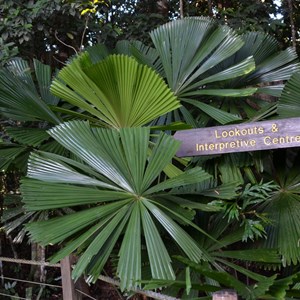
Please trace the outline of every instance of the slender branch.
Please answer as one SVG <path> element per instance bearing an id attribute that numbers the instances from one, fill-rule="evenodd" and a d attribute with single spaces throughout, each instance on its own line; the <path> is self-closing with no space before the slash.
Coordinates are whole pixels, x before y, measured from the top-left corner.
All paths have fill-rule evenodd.
<path id="1" fill-rule="evenodd" d="M 82 50 L 84 39 L 87 28 L 89 17 L 87 14 L 86 18 L 83 32 L 81 37 L 80 50 Z"/>
<path id="2" fill-rule="evenodd" d="M 78 54 L 77 50 L 72 46 L 68 44 L 67 44 L 60 39 L 59 39 L 57 35 L 57 31 L 55 31 L 55 35 L 54 33 L 56 39 L 62 44 L 67 47 L 73 49 L 76 54 Z"/>
<path id="3" fill-rule="evenodd" d="M 184 17 L 184 0 L 180 0 L 180 18 L 183 19 Z"/>
<path id="4" fill-rule="evenodd" d="M 53 55 L 54 60 L 55 60 L 63 65 L 68 65 L 62 61 L 58 59 Z"/>
<path id="5" fill-rule="evenodd" d="M 211 16 L 213 16 L 212 4 L 212 0 L 208 0 L 208 12 L 209 16 L 213 17 Z"/>

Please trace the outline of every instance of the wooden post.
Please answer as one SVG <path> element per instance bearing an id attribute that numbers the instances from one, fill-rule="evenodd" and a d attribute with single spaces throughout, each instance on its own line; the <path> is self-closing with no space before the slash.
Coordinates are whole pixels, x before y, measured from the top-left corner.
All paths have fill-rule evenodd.
<path id="1" fill-rule="evenodd" d="M 74 283 L 72 279 L 71 272 L 72 272 L 71 267 L 71 260 L 70 256 L 68 256 L 61 260 L 61 270 L 62 284 L 63 296 L 63 300 L 77 300 L 77 298 Z"/>

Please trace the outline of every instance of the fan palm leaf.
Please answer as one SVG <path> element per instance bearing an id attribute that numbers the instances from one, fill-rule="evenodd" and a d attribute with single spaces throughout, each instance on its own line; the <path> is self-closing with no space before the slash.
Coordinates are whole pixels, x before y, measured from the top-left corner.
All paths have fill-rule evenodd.
<path id="1" fill-rule="evenodd" d="M 218 242 L 208 239 L 203 236 L 199 238 L 199 242 L 214 259 L 208 262 L 201 262 L 197 264 L 185 258 L 178 256 L 174 257 L 185 266 L 193 270 L 196 276 L 196 280 L 191 281 L 191 288 L 195 291 L 200 291 L 211 292 L 225 287 L 234 289 L 245 299 L 257 299 L 269 293 L 269 288 L 275 284 L 276 275 L 268 277 L 249 270 L 249 264 L 262 262 L 265 264 L 280 266 L 280 257 L 275 249 L 257 249 L 239 250 L 236 245 L 242 238 L 243 230 L 231 222 L 229 222 L 223 218 L 223 213 L 216 215 L 206 216 L 200 221 Z M 188 288 L 187 277 L 185 281 L 179 277 L 171 282 L 166 281 L 166 285 L 173 285 L 179 289 L 186 288 L 188 293 Z M 145 288 L 156 288 L 164 285 L 163 281 L 153 279 Z M 241 279 L 244 275 L 251 280 L 252 284 L 247 284 Z M 228 250 L 232 245 L 235 250 Z M 247 268 L 242 264 L 247 261 Z M 175 295 L 179 291 L 175 289 Z"/>
<path id="2" fill-rule="evenodd" d="M 103 44 L 98 44 L 87 48 L 86 50 L 89 54 L 91 60 L 93 64 L 94 64 L 104 59 L 108 56 L 112 54 L 121 54 L 134 57 L 139 63 L 147 65 L 155 70 L 165 78 L 164 74 L 157 50 L 152 47 L 148 46 L 137 40 L 122 40 L 118 41 L 114 49 L 109 49 Z"/>
<path id="3" fill-rule="evenodd" d="M 163 68 L 166 79 L 170 87 L 186 107 L 193 105 L 202 112 L 202 117 L 196 116 L 196 120 L 192 120 L 191 116 L 185 116 L 188 123 L 195 127 L 206 125 L 204 115 L 214 119 L 219 123 L 224 124 L 243 118 L 262 118 L 265 114 L 257 113 L 257 109 L 261 108 L 265 111 L 269 103 L 258 98 L 255 94 L 267 94 L 278 98 L 283 88 L 283 81 L 289 79 L 291 75 L 299 69 L 296 52 L 290 48 L 283 51 L 279 51 L 279 45 L 274 38 L 264 33 L 252 32 L 239 36 L 227 27 L 221 27 L 208 18 L 188 18 L 171 22 L 159 27 L 151 32 L 151 36 Z M 202 102 L 210 100 L 209 104 L 212 108 L 202 107 Z M 175 114 L 166 119 L 177 120 Z M 181 42 L 179 46 L 177 40 L 180 35 Z M 159 125 L 164 121 L 160 118 Z M 196 105 L 202 100 L 201 105 Z"/>
<path id="4" fill-rule="evenodd" d="M 25 205 L 27 211 L 41 211 L 73 206 L 75 212 L 68 215 L 30 224 L 27 227 L 33 240 L 44 244 L 57 243 L 68 241 L 67 245 L 53 259 L 57 260 L 80 248 L 85 248 L 73 273 L 76 279 L 86 270 L 94 280 L 97 278 L 117 241 L 121 241 L 117 273 L 121 280 L 122 290 L 138 285 L 137 281 L 141 280 L 141 254 L 142 236 L 144 236 L 153 278 L 175 279 L 171 260 L 166 246 L 161 237 L 161 227 L 190 260 L 197 262 L 210 258 L 197 244 L 193 239 L 178 223 L 191 225 L 197 230 L 205 234 L 205 232 L 195 225 L 187 214 L 176 213 L 176 206 L 181 210 L 180 204 L 173 203 L 174 210 L 170 210 L 167 205 L 169 201 L 161 195 L 170 189 L 208 180 L 211 176 L 198 167 L 178 175 L 160 183 L 157 180 L 162 171 L 171 161 L 179 146 L 179 142 L 167 135 L 161 134 L 149 149 L 150 132 L 148 128 L 125 128 L 120 130 L 91 128 L 87 122 L 73 121 L 50 129 L 48 134 L 83 161 L 76 161 L 48 153 L 38 152 L 31 155 L 28 167 L 28 178 L 24 180 L 21 187 Z M 46 185 L 37 193 L 41 180 Z M 82 236 L 82 229 L 86 232 Z"/>
<path id="5" fill-rule="evenodd" d="M 211 77 L 205 76 L 207 72 L 227 58 L 231 56 L 243 46 L 243 42 L 241 38 L 232 31 L 229 27 L 217 25 L 212 19 L 203 17 L 193 17 L 171 22 L 159 27 L 151 32 L 150 35 L 157 51 L 163 67 L 168 84 L 172 90 L 180 97 L 185 91 L 196 90 L 205 85 L 205 82 L 215 82 L 243 75 L 253 70 L 255 66 L 252 58 L 248 58 L 235 66 L 232 66 L 218 74 L 210 75 Z M 178 45 L 178 37 L 181 41 Z"/>
<path id="6" fill-rule="evenodd" d="M 37 89 L 31 74 L 31 70 L 27 62 L 21 59 L 13 59 L 7 69 L 0 69 L 0 113 L 5 116 L 14 120 L 31 121 L 46 121 L 52 124 L 59 124 L 61 120 L 57 115 L 52 112 L 48 105 L 50 103 L 57 103 L 58 99 L 50 95 L 49 90 L 47 93 L 46 91 L 51 81 L 49 66 L 44 65 L 35 61 L 35 70 L 38 77 L 39 75 L 38 83 L 42 98 Z"/>
<path id="7" fill-rule="evenodd" d="M 64 69 L 59 72 L 58 77 L 52 83 L 51 90 L 55 95 L 64 99 L 73 105 L 78 107 L 89 114 L 102 120 L 109 126 L 116 128 L 139 126 L 144 125 L 161 115 L 173 110 L 180 106 L 179 102 L 158 74 L 147 66 L 139 64 L 134 58 L 122 55 L 112 55 L 94 64 L 91 61 L 88 52 L 75 59 L 68 65 Z"/>
<path id="8" fill-rule="evenodd" d="M 279 183 L 280 187 L 281 187 L 279 191 L 274 193 L 272 197 L 268 202 L 261 206 L 261 210 L 268 215 L 268 217 L 272 220 L 272 224 L 267 228 L 268 238 L 264 243 L 264 246 L 271 248 L 278 248 L 283 260 L 283 264 L 286 265 L 297 264 L 300 260 L 299 242 L 300 236 L 300 193 L 299 184 L 300 176 L 293 171 L 290 171 L 288 175 L 279 174 L 279 178 L 283 179 Z"/>
<path id="9" fill-rule="evenodd" d="M 274 115 L 274 111 L 275 103 L 271 104 L 263 99 L 273 97 L 280 97 L 282 91 L 284 86 L 284 81 L 288 80 L 294 73 L 299 71 L 299 64 L 296 51 L 291 48 L 284 50 L 280 50 L 279 43 L 272 37 L 267 34 L 259 32 L 249 32 L 241 36 L 244 44 L 233 56 L 220 63 L 216 68 L 210 71 L 213 74 L 218 71 L 225 69 L 243 60 L 252 55 L 255 61 L 256 66 L 254 70 L 237 79 L 231 79 L 224 83 L 223 88 L 241 89 L 247 87 L 256 88 L 256 93 L 251 97 L 240 97 L 236 99 L 230 99 L 220 102 L 216 105 L 223 110 L 230 111 L 234 111 L 240 116 L 246 116 L 252 120 L 258 120 L 267 116 L 263 113 L 270 108 L 271 113 Z"/>
<path id="10" fill-rule="evenodd" d="M 130 41 L 125 40 L 118 42 L 116 45 L 115 52 L 117 53 L 124 54 L 129 56 L 133 56 L 139 63 L 145 64 L 154 69 L 163 77 L 165 77 L 164 71 L 161 62 L 159 58 L 159 55 L 155 48 L 150 47 L 145 45 L 141 42 L 137 40 Z"/>
<path id="11" fill-rule="evenodd" d="M 294 74 L 286 84 L 282 92 L 282 94 L 278 102 L 278 106 L 277 111 L 279 117 L 284 118 L 299 117 L 300 115 L 300 108 L 299 104 L 300 94 L 300 74 L 299 72 Z"/>
<path id="12" fill-rule="evenodd" d="M 52 74 L 51 67 L 36 60 L 33 61 L 33 69 L 31 69 L 27 61 L 19 58 L 11 60 L 6 68 L 0 69 L 0 80 L 2 84 L 0 84 L 0 114 L 9 119 L 17 120 L 17 122 L 7 122 L 10 126 L 3 126 L 4 131 L 7 136 L 5 139 L 7 143 L 1 143 L 0 147 L 2 165 L 5 170 L 12 167 L 26 173 L 26 161 L 33 148 L 40 148 L 48 149 L 52 148 L 56 152 L 62 153 L 65 151 L 52 141 L 49 141 L 50 137 L 46 131 L 50 127 L 63 121 L 60 114 L 51 109 L 57 105 L 60 99 L 54 96 L 50 92 L 50 86 L 52 79 Z M 18 122 L 20 121 L 31 121 L 27 123 Z M 18 154 L 16 149 L 20 149 Z"/>

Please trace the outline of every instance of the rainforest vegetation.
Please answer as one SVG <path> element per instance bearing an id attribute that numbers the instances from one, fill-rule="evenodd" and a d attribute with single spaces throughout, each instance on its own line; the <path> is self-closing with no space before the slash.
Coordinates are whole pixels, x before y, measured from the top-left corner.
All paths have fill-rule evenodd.
<path id="1" fill-rule="evenodd" d="M 241 299 L 300 299 L 300 152 L 298 147 L 197 156 L 176 156 L 181 143 L 173 137 L 177 131 L 240 124 L 272 120 L 300 118 L 300 2 L 288 0 L 278 1 L 269 0 L 125 1 L 105 0 L 82 1 L 76 0 L 39 0 L 21 1 L 0 0 L 0 91 L 1 239 L 0 256 L 56 263 L 68 256 L 74 257 L 73 280 L 86 282 L 85 293 L 94 299 L 152 299 L 138 289 L 181 299 L 212 299 L 212 292 L 224 289 L 234 289 Z M 61 290 L 55 286 L 61 282 L 59 271 L 2 262 L 0 266 L 2 278 L 1 294 L 25 299 L 62 299 Z M 35 286 L 17 281 L 13 278 L 48 283 L 53 286 Z M 107 278 L 115 279 L 116 285 L 104 285 Z M 229 132 L 218 130 L 218 137 Z M 262 132 L 261 127 L 255 127 L 257 135 Z"/>

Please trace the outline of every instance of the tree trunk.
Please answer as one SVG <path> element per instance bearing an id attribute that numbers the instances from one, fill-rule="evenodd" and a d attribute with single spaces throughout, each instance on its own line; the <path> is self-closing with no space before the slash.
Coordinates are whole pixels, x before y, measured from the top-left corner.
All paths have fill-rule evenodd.
<path id="1" fill-rule="evenodd" d="M 180 0 L 180 18 L 183 19 L 184 17 L 184 0 Z"/>
<path id="2" fill-rule="evenodd" d="M 296 51 L 296 31 L 295 24 L 293 18 L 293 7 L 292 0 L 287 0 L 289 16 L 290 20 L 291 32 L 291 38 L 292 46 Z"/>
<path id="3" fill-rule="evenodd" d="M 212 4 L 212 0 L 208 0 L 208 13 L 211 18 L 213 15 Z"/>
<path id="4" fill-rule="evenodd" d="M 35 261 L 44 262 L 45 262 L 45 247 L 41 246 L 36 243 L 32 243 L 31 246 L 31 259 Z M 38 266 L 32 265 L 31 268 L 31 274 L 33 274 L 33 277 L 35 281 L 45 282 L 46 280 L 46 273 L 45 266 L 41 265 L 42 266 Z"/>

